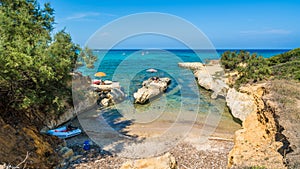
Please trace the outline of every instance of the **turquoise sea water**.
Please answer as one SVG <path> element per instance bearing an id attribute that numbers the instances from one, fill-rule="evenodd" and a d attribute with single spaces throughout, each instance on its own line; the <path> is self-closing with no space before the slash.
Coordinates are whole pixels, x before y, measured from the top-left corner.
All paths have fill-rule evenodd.
<path id="1" fill-rule="evenodd" d="M 181 112 L 194 114 L 196 112 L 204 116 L 210 112 L 213 112 L 222 114 L 224 118 L 232 118 L 229 114 L 223 114 L 225 105 L 224 99 L 211 100 L 210 93 L 198 87 L 193 75 L 192 71 L 184 69 L 178 67 L 178 62 L 205 62 L 210 59 L 219 59 L 222 53 L 228 50 L 219 50 L 215 51 L 203 50 L 195 52 L 191 50 L 114 50 L 108 51 L 98 50 L 94 50 L 94 54 L 98 56 L 98 60 L 95 64 L 95 69 L 86 69 L 83 67 L 77 69 L 85 75 L 89 75 L 92 79 L 98 78 L 93 76 L 98 71 L 104 72 L 108 75 L 101 78 L 107 80 L 118 81 L 127 95 L 127 100 L 123 103 L 120 112 L 132 118 L 132 114 L 136 113 L 155 114 L 148 111 L 159 112 L 156 117 L 149 117 L 153 119 L 163 114 L 160 112 L 171 113 Z M 132 105 L 133 101 L 133 94 L 142 84 L 142 82 L 152 76 L 165 77 L 169 77 L 172 81 L 165 95 L 160 99 L 155 100 L 149 104 L 145 105 L 135 105 L 127 108 L 126 105 Z M 288 51 L 289 50 L 256 50 L 246 50 L 252 53 L 256 53 L 266 58 Z M 139 117 L 140 122 L 147 122 L 148 115 L 144 117 Z M 159 71 L 155 73 L 149 73 L 146 70 L 152 68 Z M 238 50 L 230 50 L 233 51 L 240 51 Z"/>
<path id="2" fill-rule="evenodd" d="M 239 51 L 244 49 L 222 49 L 214 51 L 203 50 L 195 52 L 191 50 L 112 50 L 108 51 L 100 50 L 94 50 L 94 54 L 98 56 L 99 60 L 95 64 L 95 69 L 86 69 L 83 67 L 79 68 L 78 71 L 83 72 L 84 75 L 90 75 L 92 78 L 94 73 L 98 71 L 104 71 L 107 75 L 106 79 L 112 79 L 114 72 L 118 66 L 125 60 L 130 60 L 131 67 L 134 67 L 144 63 L 145 68 L 152 66 L 156 66 L 165 64 L 167 68 L 169 63 L 174 61 L 191 62 L 204 62 L 208 59 L 219 59 L 222 53 L 229 50 L 232 51 Z M 251 53 L 256 53 L 261 56 L 268 58 L 275 55 L 283 53 L 289 51 L 286 49 L 245 49 Z M 132 58 L 136 59 L 133 62 Z"/>

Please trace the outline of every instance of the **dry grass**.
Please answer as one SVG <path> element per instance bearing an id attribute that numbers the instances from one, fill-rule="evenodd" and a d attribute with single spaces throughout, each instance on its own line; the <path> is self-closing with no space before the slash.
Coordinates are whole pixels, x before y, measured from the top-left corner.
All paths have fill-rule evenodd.
<path id="1" fill-rule="evenodd" d="M 272 97 L 273 101 L 274 101 L 279 104 L 279 109 L 280 107 L 281 111 L 286 113 L 290 116 L 295 118 L 298 120 L 300 120 L 300 112 L 299 105 L 298 105 L 300 102 L 300 83 L 296 81 L 286 80 L 273 80 L 271 84 L 271 88 L 273 99 Z"/>
<path id="2" fill-rule="evenodd" d="M 295 168 L 299 168 L 300 160 L 299 156 L 300 152 L 300 146 L 299 148 L 300 140 L 299 134 L 300 128 L 300 82 L 297 81 L 279 80 L 272 81 L 270 86 L 272 98 L 273 101 L 277 103 L 279 109 L 276 111 L 277 119 L 282 129 L 283 129 L 282 134 L 284 134 L 287 139 L 286 146 L 290 147 L 286 150 L 291 150 L 285 156 L 285 160 L 288 168 L 294 169 Z"/>

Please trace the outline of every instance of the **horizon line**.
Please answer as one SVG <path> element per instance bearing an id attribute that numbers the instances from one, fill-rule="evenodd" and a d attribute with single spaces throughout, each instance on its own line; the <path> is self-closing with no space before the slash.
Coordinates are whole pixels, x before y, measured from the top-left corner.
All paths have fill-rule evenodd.
<path id="1" fill-rule="evenodd" d="M 180 48 L 176 48 L 164 49 L 160 49 L 156 48 L 158 49 L 152 48 L 147 49 L 131 48 L 117 48 L 115 49 L 91 49 L 94 50 L 291 50 L 294 48 L 224 48 L 208 49 L 194 49 Z"/>

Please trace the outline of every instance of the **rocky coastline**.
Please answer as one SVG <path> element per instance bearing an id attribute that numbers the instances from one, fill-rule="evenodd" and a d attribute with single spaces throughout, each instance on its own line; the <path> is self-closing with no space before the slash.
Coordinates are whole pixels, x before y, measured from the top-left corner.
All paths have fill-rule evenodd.
<path id="1" fill-rule="evenodd" d="M 218 63 L 214 65 L 199 66 L 199 63 L 195 64 L 187 63 L 180 63 L 179 66 L 193 70 L 195 77 L 198 81 L 199 85 L 204 88 L 214 92 L 211 98 L 215 98 L 221 90 L 221 96 L 225 97 L 227 105 L 231 111 L 232 116 L 237 119 L 239 119 L 243 128 L 235 132 L 234 145 L 228 156 L 228 168 L 245 168 L 249 167 L 278 168 L 278 169 L 299 166 L 298 154 L 290 152 L 299 152 L 299 138 L 294 138 L 297 134 L 295 130 L 299 129 L 298 123 L 294 121 L 293 124 L 287 115 L 279 107 L 279 103 L 272 98 L 278 93 L 276 89 L 271 89 L 272 84 L 279 83 L 270 81 L 258 84 L 248 84 L 240 87 L 239 89 L 231 88 L 227 85 L 236 73 L 232 73 L 222 74 L 225 76 L 217 76 L 218 70 L 216 67 L 221 67 Z M 299 91 L 294 87 L 293 91 Z M 291 154 L 292 158 L 286 158 Z M 218 83 L 219 79 L 223 82 Z M 287 97 L 287 95 L 283 95 L 282 97 Z M 299 103 L 299 99 L 295 101 Z M 291 126 L 295 126 L 294 130 Z M 294 135 L 290 135 L 293 131 Z M 285 123 L 289 120 L 288 124 Z M 292 148 L 291 143 L 294 147 Z"/>
<path id="2" fill-rule="evenodd" d="M 270 86 L 272 82 L 268 82 L 257 84 L 248 84 L 237 89 L 229 87 L 228 82 L 230 78 L 230 74 L 225 74 L 221 66 L 218 62 L 208 64 L 204 65 L 200 63 L 179 63 L 178 65 L 183 68 L 191 69 L 194 73 L 199 85 L 205 89 L 212 91 L 211 99 L 216 99 L 220 97 L 225 99 L 228 107 L 231 111 L 232 116 L 241 122 L 242 129 L 236 131 L 233 140 L 229 139 L 215 139 L 211 138 L 202 148 L 196 148 L 191 142 L 187 141 L 180 142 L 177 146 L 173 148 L 166 154 L 153 158 L 137 160 L 128 159 L 116 156 L 106 151 L 91 142 L 91 149 L 88 151 L 83 151 L 82 145 L 77 143 L 73 144 L 71 140 L 67 142 L 60 144 L 57 150 L 57 154 L 63 159 L 57 168 L 102 168 L 121 168 L 125 169 L 134 168 L 142 168 L 141 166 L 153 167 L 156 163 L 163 164 L 155 167 L 174 168 L 244 168 L 256 166 L 266 168 L 287 168 L 288 165 L 299 166 L 299 147 L 299 138 L 292 134 L 299 126 L 294 129 L 291 127 L 299 124 L 295 121 L 290 122 L 288 117 L 282 113 L 282 109 L 273 98 L 276 93 L 272 90 Z M 78 106 L 67 112 L 59 118 L 49 121 L 47 128 L 53 127 L 64 123 L 73 118 L 82 111 L 95 108 L 97 100 L 101 107 L 106 107 L 117 103 L 125 97 L 119 88 L 106 90 L 105 97 L 99 97 L 103 93 L 90 88 L 91 84 L 91 80 L 79 75 L 72 76 L 77 79 L 78 93 L 84 91 L 86 100 L 75 100 Z M 159 84 L 164 84 L 157 88 L 160 94 L 165 90 L 170 81 L 168 78 L 161 78 Z M 143 83 L 143 87 L 136 93 L 145 93 L 153 79 L 148 79 Z M 88 138 L 84 133 L 79 139 L 81 143 Z M 142 104 L 152 97 L 143 97 Z"/>

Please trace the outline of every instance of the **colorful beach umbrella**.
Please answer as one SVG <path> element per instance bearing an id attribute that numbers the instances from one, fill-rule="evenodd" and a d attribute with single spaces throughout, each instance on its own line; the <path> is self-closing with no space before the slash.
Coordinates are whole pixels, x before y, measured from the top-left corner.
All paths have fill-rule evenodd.
<path id="1" fill-rule="evenodd" d="M 97 77 L 102 77 L 106 76 L 106 73 L 102 72 L 98 72 L 93 75 Z"/>

